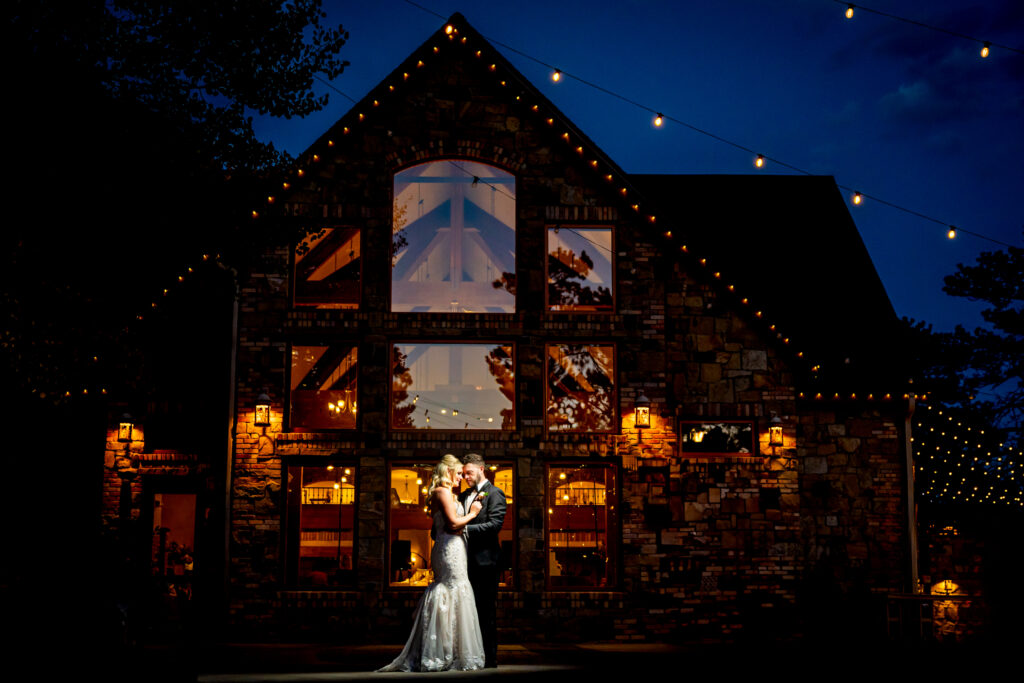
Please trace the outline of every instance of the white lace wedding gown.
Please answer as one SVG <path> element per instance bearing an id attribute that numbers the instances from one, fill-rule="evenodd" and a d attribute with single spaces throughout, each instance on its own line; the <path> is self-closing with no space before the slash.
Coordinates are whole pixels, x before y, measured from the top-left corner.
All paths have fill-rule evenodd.
<path id="1" fill-rule="evenodd" d="M 434 574 L 433 580 L 423 593 L 415 611 L 412 631 L 402 652 L 393 662 L 377 671 L 431 671 L 484 669 L 485 656 L 473 590 L 468 580 L 466 542 L 463 536 L 450 534 L 445 529 L 444 511 L 434 510 L 433 517 L 436 540 L 431 553 L 431 563 Z M 465 515 L 460 502 L 457 515 Z"/>

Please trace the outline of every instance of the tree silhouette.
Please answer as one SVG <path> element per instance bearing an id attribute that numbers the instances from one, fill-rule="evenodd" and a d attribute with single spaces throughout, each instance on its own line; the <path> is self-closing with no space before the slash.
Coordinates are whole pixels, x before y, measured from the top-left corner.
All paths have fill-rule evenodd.
<path id="1" fill-rule="evenodd" d="M 548 302 L 550 307 L 556 310 L 582 311 L 587 310 L 610 310 L 612 306 L 612 296 L 610 288 L 599 286 L 595 288 L 587 284 L 587 279 L 594 266 L 592 259 L 583 248 L 578 259 L 572 250 L 562 250 L 560 246 L 557 251 L 548 253 Z"/>
<path id="2" fill-rule="evenodd" d="M 501 410 L 502 422 L 501 429 L 515 429 L 515 385 L 514 366 L 510 346 L 496 346 L 489 351 L 487 358 L 488 370 L 495 380 L 502 395 L 509 401 L 510 407 Z"/>
<path id="3" fill-rule="evenodd" d="M 415 428 L 412 415 L 416 408 L 415 402 L 409 400 L 408 388 L 412 383 L 413 379 L 406 364 L 407 356 L 401 352 L 398 346 L 393 346 L 392 382 L 391 407 L 391 427 L 396 428 Z"/>
<path id="4" fill-rule="evenodd" d="M 1020 443 L 1020 423 L 1024 417 L 1024 248 L 1009 247 L 1004 250 L 981 253 L 972 266 L 958 264 L 956 273 L 946 276 L 943 290 L 950 295 L 988 303 L 981 315 L 990 328 L 978 327 L 972 332 L 958 325 L 952 333 L 935 333 L 928 324 L 904 319 L 917 365 L 917 376 L 924 381 L 923 388 L 944 404 L 957 406 L 974 421 L 1009 429 L 1008 442 Z"/>

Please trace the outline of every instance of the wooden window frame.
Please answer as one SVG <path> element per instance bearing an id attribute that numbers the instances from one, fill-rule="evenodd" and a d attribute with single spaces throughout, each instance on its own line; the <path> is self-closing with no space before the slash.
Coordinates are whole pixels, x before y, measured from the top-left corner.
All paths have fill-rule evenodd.
<path id="1" fill-rule="evenodd" d="M 473 433 L 478 435 L 487 434 L 508 434 L 517 432 L 519 427 L 518 388 L 515 379 L 518 375 L 518 364 L 517 343 L 509 340 L 480 340 L 458 341 L 439 340 L 435 339 L 425 340 L 392 339 L 388 341 L 389 347 L 389 357 L 388 368 L 393 368 L 393 357 L 395 345 L 420 345 L 451 346 L 458 345 L 497 346 L 509 346 L 511 350 L 513 377 L 514 395 L 512 402 L 513 415 L 512 420 L 513 425 L 512 429 L 482 429 L 466 428 L 444 429 L 421 427 L 396 427 L 393 423 L 394 400 L 393 396 L 394 386 L 393 374 L 389 374 L 388 385 L 387 423 L 389 431 L 405 433 L 420 432 L 430 432 L 454 434 Z"/>
<path id="2" fill-rule="evenodd" d="M 354 306 L 345 305 L 339 306 L 323 306 L 317 303 L 296 303 L 296 293 L 298 288 L 296 251 L 298 245 L 295 241 L 290 244 L 288 263 L 289 271 L 289 284 L 288 299 L 290 308 L 294 310 L 310 311 L 315 310 L 354 311 L 363 310 L 364 276 L 365 263 L 363 249 L 363 240 L 365 233 L 362 227 L 344 223 L 321 221 L 316 224 L 322 228 L 341 229 L 350 229 L 358 231 L 360 243 L 358 291 L 357 300 Z"/>
<path id="3" fill-rule="evenodd" d="M 621 507 L 622 470 L 618 463 L 614 462 L 578 459 L 548 460 L 544 468 L 544 564 L 545 590 L 549 592 L 614 592 L 619 590 L 622 582 L 622 556 L 621 519 L 619 514 Z M 613 581 L 608 581 L 605 586 L 552 586 L 550 567 L 550 539 L 552 531 L 549 512 L 551 489 L 551 469 L 571 468 L 580 465 L 606 469 L 613 478 L 610 501 L 606 492 L 605 509 L 606 518 L 605 523 L 606 551 L 609 568 L 614 571 Z"/>
<path id="4" fill-rule="evenodd" d="M 291 383 L 292 375 L 292 364 L 291 360 L 294 347 L 314 346 L 351 345 L 356 351 L 356 387 L 353 398 L 357 405 L 361 403 L 360 394 L 362 383 L 360 365 L 360 359 L 363 355 L 361 346 L 357 340 L 292 340 L 286 346 L 285 385 L 285 395 L 283 425 L 287 425 L 287 431 L 295 433 L 352 433 L 360 430 L 362 417 L 358 410 L 355 416 L 355 425 L 351 427 L 310 427 L 294 424 Z"/>
<path id="5" fill-rule="evenodd" d="M 284 531 L 283 540 L 284 573 L 286 590 L 349 591 L 354 590 L 358 587 L 359 547 L 359 523 L 360 511 L 359 496 L 361 483 L 358 458 L 352 456 L 326 457 L 314 456 L 290 456 L 282 462 L 283 496 L 281 527 Z M 299 494 L 297 502 L 291 495 L 288 478 L 289 473 L 294 467 L 297 475 L 301 467 L 326 467 L 331 464 L 336 468 L 350 468 L 355 474 L 352 529 L 352 559 L 350 580 L 343 585 L 333 586 L 314 586 L 299 583 L 298 572 L 301 535 L 301 492 L 302 486 L 301 475 L 293 478 Z"/>
<path id="6" fill-rule="evenodd" d="M 618 434 L 621 430 L 620 418 L 618 368 L 618 348 L 616 343 L 611 341 L 578 340 L 546 341 L 543 347 L 543 371 L 544 375 L 543 420 L 545 433 L 550 435 L 563 434 L 571 435 L 590 434 Z M 610 346 L 612 350 L 612 392 L 611 403 L 612 411 L 610 428 L 606 430 L 597 430 L 593 431 L 585 430 L 551 429 L 548 420 L 548 408 L 551 396 L 551 385 L 547 370 L 549 354 L 548 349 L 552 346 Z"/>
<path id="7" fill-rule="evenodd" d="M 393 294 L 393 278 L 392 273 L 396 252 L 394 248 L 394 208 L 390 219 L 391 232 L 388 253 L 387 299 L 386 312 L 392 315 L 405 316 L 418 315 L 465 316 L 475 315 L 511 318 L 521 310 L 518 292 L 520 244 L 520 230 L 518 214 L 520 190 L 520 175 L 513 169 L 497 164 L 491 160 L 475 157 L 453 155 L 420 159 L 395 167 L 391 171 L 391 181 L 389 189 L 392 208 L 395 203 L 395 175 L 419 165 L 438 162 L 470 162 L 477 163 L 497 169 L 512 176 L 514 182 L 516 207 L 515 212 L 515 245 L 516 263 L 515 267 L 516 291 L 513 295 L 513 312 L 504 311 L 500 312 L 477 311 L 468 313 L 441 311 L 396 311 L 392 310 Z"/>
<path id="8" fill-rule="evenodd" d="M 583 224 L 563 223 L 545 225 L 544 248 L 544 313 L 552 315 L 599 315 L 603 316 L 614 315 L 617 311 L 617 294 L 618 284 L 617 279 L 616 224 L 597 224 L 587 223 Z M 559 229 L 608 229 L 611 234 L 611 292 L 612 300 L 610 310 L 581 311 L 573 310 L 555 310 L 551 309 L 548 263 L 550 253 L 549 238 L 552 230 Z"/>
<path id="9" fill-rule="evenodd" d="M 683 417 L 677 420 L 677 426 L 678 448 L 680 457 L 685 459 L 704 458 L 727 458 L 731 457 L 738 458 L 761 457 L 760 450 L 758 424 L 757 418 L 694 418 Z M 722 452 L 718 451 L 698 452 L 684 450 L 683 436 L 687 426 L 698 425 L 702 424 L 743 424 L 750 425 L 751 431 L 752 450 L 748 453 L 738 452 Z"/>

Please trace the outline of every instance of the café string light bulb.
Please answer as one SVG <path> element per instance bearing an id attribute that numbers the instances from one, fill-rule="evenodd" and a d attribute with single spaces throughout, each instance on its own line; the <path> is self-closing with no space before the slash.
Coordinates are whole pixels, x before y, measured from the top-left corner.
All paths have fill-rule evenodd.
<path id="1" fill-rule="evenodd" d="M 559 69 L 555 69 L 551 75 L 551 80 L 556 83 L 560 81 L 562 74 Z"/>
<path id="2" fill-rule="evenodd" d="M 764 155 L 758 154 L 755 160 L 754 164 L 756 168 L 761 168 L 765 165 L 765 160 Z"/>
<path id="3" fill-rule="evenodd" d="M 989 56 L 991 43 L 987 41 L 983 44 L 980 54 L 981 58 L 986 58 Z"/>
<path id="4" fill-rule="evenodd" d="M 957 231 L 955 227 L 951 225 L 948 231 L 947 236 L 949 240 L 955 239 L 957 235 Z"/>
<path id="5" fill-rule="evenodd" d="M 854 15 L 855 4 L 849 4 L 845 12 L 845 17 L 848 19 L 852 19 Z"/>
<path id="6" fill-rule="evenodd" d="M 660 127 L 663 125 L 664 119 L 663 115 L 661 113 L 657 113 L 653 121 L 654 127 Z"/>
<path id="7" fill-rule="evenodd" d="M 854 192 L 852 199 L 853 205 L 860 205 L 863 200 L 863 195 L 859 192 Z"/>

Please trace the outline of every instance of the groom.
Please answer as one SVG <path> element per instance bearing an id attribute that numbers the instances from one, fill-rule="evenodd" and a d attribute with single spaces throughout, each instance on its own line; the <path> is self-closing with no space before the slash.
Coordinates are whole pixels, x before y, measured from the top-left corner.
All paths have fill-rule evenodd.
<path id="1" fill-rule="evenodd" d="M 501 549 L 499 535 L 506 513 L 506 501 L 504 492 L 489 481 L 485 474 L 485 462 L 479 454 L 468 454 L 462 458 L 464 480 L 469 487 L 458 496 L 465 510 L 469 510 L 474 500 L 481 500 L 482 508 L 473 522 L 462 529 L 468 543 L 468 577 L 474 592 L 485 652 L 485 667 L 496 668 L 497 643 L 496 608 L 499 575 L 501 568 Z"/>

